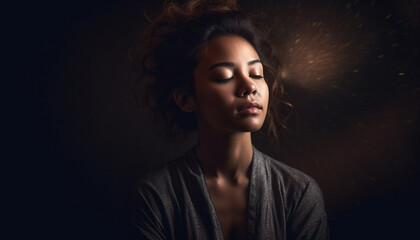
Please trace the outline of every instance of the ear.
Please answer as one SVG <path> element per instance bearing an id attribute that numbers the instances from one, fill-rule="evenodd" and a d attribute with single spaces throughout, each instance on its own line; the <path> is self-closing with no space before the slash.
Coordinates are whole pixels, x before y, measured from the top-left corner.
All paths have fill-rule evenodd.
<path id="1" fill-rule="evenodd" d="M 193 96 L 189 93 L 183 88 L 177 88 L 172 92 L 172 96 L 175 102 L 178 106 L 179 108 L 185 112 L 193 112 L 195 109 L 195 104 Z"/>

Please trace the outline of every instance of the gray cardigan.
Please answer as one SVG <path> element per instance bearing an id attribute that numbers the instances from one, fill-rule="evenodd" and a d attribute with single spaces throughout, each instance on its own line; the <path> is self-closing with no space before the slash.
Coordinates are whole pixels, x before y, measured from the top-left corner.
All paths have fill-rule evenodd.
<path id="1" fill-rule="evenodd" d="M 224 239 L 218 218 L 207 187 L 200 163 L 196 156 L 193 148 L 183 156 L 166 164 L 162 168 L 147 175 L 142 180 L 137 192 L 133 222 L 135 239 Z M 247 219 L 247 239 L 329 239 L 327 219 L 322 194 L 316 182 L 309 176 L 278 161 L 273 159 L 254 148 L 249 186 L 249 197 Z"/>

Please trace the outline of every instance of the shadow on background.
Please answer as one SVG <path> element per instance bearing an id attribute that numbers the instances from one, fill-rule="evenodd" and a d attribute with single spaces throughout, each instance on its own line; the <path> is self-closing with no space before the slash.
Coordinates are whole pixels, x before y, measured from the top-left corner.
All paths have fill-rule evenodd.
<path id="1" fill-rule="evenodd" d="M 273 28 L 272 34 L 283 60 L 287 98 L 295 105 L 297 112 L 289 122 L 292 133 L 282 135 L 282 146 L 272 147 L 258 134 L 254 136 L 256 146 L 266 153 L 311 175 L 319 184 L 323 191 L 329 216 L 332 239 L 409 239 L 418 226 L 419 210 L 418 180 L 419 100 L 419 2 L 410 0 L 382 1 L 249 1 L 240 1 L 241 9 L 264 10 Z M 27 235 L 58 239 L 122 239 L 125 235 L 127 198 L 130 189 L 139 177 L 168 160 L 180 155 L 194 144 L 194 137 L 182 142 L 171 143 L 155 137 L 151 118 L 136 101 L 136 89 L 141 88 L 135 81 L 136 76 L 128 59 L 128 52 L 147 23 L 143 16 L 145 9 L 153 15 L 162 7 L 162 1 L 128 1 L 124 3 L 113 1 L 92 1 L 81 3 L 76 2 L 40 4 L 32 3 L 18 7 L 21 17 L 16 21 L 17 43 L 24 52 L 22 59 L 27 68 L 20 74 L 25 80 L 23 103 L 26 111 L 16 107 L 18 129 L 10 141 L 19 143 L 14 152 L 22 160 L 15 163 L 19 172 L 13 179 L 14 193 L 17 197 L 10 222 L 18 225 L 13 231 L 16 236 Z"/>

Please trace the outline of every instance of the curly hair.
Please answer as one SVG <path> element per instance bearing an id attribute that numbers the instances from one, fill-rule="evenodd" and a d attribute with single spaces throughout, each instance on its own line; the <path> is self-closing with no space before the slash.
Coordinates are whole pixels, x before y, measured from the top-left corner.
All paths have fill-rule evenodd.
<path id="1" fill-rule="evenodd" d="M 139 45 L 131 51 L 130 56 L 136 69 L 140 75 L 140 79 L 151 79 L 147 86 L 144 101 L 147 107 L 151 110 L 159 133 L 173 137 L 184 134 L 190 130 L 197 130 L 197 123 L 194 114 L 182 111 L 176 104 L 172 96 L 173 91 L 177 88 L 181 88 L 186 92 L 194 97 L 194 82 L 193 73 L 199 61 L 199 52 L 208 43 L 217 36 L 228 35 L 237 35 L 247 40 L 254 48 L 258 54 L 263 65 L 265 79 L 270 91 L 269 105 L 266 119 L 263 126 L 268 134 L 276 138 L 278 137 L 279 126 L 286 129 L 285 124 L 288 114 L 282 114 L 284 105 L 290 109 L 291 105 L 287 102 L 282 100 L 284 93 L 281 76 L 282 67 L 277 57 L 276 52 L 268 39 L 269 31 L 266 25 L 257 20 L 257 16 L 248 15 L 238 11 L 235 0 L 193 0 L 181 5 L 171 2 L 166 2 L 163 12 L 153 21 L 143 34 Z"/>

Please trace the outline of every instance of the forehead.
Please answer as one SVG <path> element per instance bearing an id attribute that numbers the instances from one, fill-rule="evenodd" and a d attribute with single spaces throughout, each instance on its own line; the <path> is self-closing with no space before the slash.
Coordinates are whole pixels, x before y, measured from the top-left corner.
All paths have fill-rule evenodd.
<path id="1" fill-rule="evenodd" d="M 200 52 L 199 57 L 200 63 L 207 65 L 208 64 L 212 64 L 223 61 L 230 61 L 232 62 L 243 61 L 247 62 L 251 60 L 260 59 L 256 51 L 252 45 L 248 41 L 241 37 L 234 35 L 228 35 L 226 36 L 219 36 L 211 40 Z"/>

